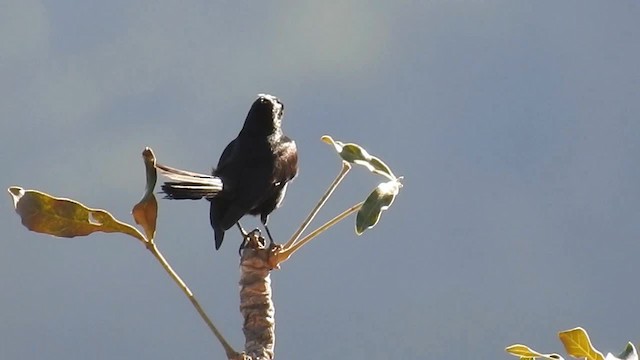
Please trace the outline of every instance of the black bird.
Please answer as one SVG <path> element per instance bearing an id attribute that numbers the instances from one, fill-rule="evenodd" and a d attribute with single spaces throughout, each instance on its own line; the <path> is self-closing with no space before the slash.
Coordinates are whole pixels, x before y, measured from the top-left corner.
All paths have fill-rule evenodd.
<path id="1" fill-rule="evenodd" d="M 246 234 L 238 221 L 246 214 L 259 215 L 271 242 L 273 241 L 267 225 L 269 215 L 282 203 L 288 183 L 298 174 L 298 156 L 295 142 L 283 134 L 281 123 L 284 108 L 279 99 L 271 95 L 259 94 L 257 100 L 253 103 L 242 128 L 237 137 L 226 146 L 211 176 L 176 169 L 157 164 L 158 169 L 168 177 L 176 181 L 166 182 L 161 186 L 168 199 L 197 199 L 206 198 L 211 202 L 210 211 L 210 219 L 215 235 L 215 249 L 219 249 L 223 241 L 225 232 L 236 224 L 246 239 Z"/>

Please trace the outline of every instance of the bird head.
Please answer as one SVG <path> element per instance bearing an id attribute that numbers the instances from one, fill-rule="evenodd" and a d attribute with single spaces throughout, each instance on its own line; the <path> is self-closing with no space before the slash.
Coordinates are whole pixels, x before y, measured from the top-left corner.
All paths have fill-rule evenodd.
<path id="1" fill-rule="evenodd" d="M 283 111 L 284 107 L 281 101 L 275 96 L 267 94 L 258 94 L 257 98 L 250 109 L 244 124 L 243 131 L 254 132 L 258 132 L 268 134 L 280 133 L 281 122 L 283 115 Z"/>

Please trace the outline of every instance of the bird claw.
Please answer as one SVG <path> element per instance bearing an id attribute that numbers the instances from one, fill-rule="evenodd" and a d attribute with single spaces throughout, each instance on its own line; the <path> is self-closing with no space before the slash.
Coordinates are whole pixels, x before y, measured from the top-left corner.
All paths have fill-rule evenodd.
<path id="1" fill-rule="evenodd" d="M 264 248 L 266 244 L 265 240 L 262 236 L 259 228 L 257 228 L 248 233 L 242 232 L 243 240 L 238 251 L 240 256 L 242 252 L 246 247 L 257 248 Z"/>

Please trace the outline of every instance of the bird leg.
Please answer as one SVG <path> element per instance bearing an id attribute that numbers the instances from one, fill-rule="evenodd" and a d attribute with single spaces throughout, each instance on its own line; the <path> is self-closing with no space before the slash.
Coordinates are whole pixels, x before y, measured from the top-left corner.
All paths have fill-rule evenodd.
<path id="1" fill-rule="evenodd" d="M 243 239 L 238 250 L 239 255 L 241 255 L 242 250 L 243 250 L 248 242 L 249 236 L 249 235 L 243 228 L 240 223 L 241 222 L 237 222 L 236 224 L 238 228 L 242 235 Z"/>
<path id="2" fill-rule="evenodd" d="M 273 246 L 275 243 L 271 235 L 267 225 L 265 224 L 264 223 L 264 227 L 266 231 L 270 241 L 270 246 Z"/>
<path id="3" fill-rule="evenodd" d="M 236 224 L 244 239 L 246 239 L 249 235 L 243 228 L 240 223 L 239 220 Z"/>

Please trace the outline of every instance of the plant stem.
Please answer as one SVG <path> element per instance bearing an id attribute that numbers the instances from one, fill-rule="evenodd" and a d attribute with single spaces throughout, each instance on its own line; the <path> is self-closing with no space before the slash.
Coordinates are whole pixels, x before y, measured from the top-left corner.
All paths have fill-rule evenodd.
<path id="1" fill-rule="evenodd" d="M 156 246 L 154 242 L 147 243 L 147 247 L 160 263 L 165 270 L 187 297 L 201 317 L 218 340 L 222 344 L 228 359 L 237 358 L 240 354 L 235 351 L 219 331 L 204 311 L 191 291 L 162 255 Z"/>
<path id="2" fill-rule="evenodd" d="M 347 174 L 351 168 L 350 164 L 344 161 L 343 160 L 341 170 L 338 175 L 331 184 L 327 190 L 320 199 L 319 201 L 303 222 L 296 232 L 295 232 L 287 243 L 283 245 L 283 249 L 287 249 L 293 246 L 298 240 L 301 235 L 311 222 L 332 194 L 337 187 L 341 182 Z"/>
<path id="3" fill-rule="evenodd" d="M 312 232 L 288 248 L 286 248 L 278 254 L 278 263 L 281 263 L 287 260 L 298 250 L 307 243 L 320 234 L 339 222 L 343 220 L 350 215 L 359 210 L 364 202 L 361 202 L 347 209 Z"/>

